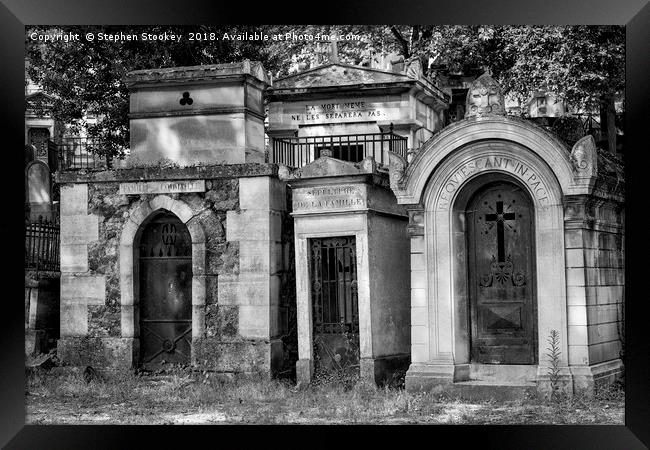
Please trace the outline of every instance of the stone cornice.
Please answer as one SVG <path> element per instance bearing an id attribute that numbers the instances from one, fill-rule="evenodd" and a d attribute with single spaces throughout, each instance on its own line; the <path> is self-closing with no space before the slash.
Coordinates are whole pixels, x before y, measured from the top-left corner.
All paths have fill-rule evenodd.
<path id="1" fill-rule="evenodd" d="M 259 61 L 252 61 L 247 60 L 240 62 L 223 64 L 192 66 L 167 68 L 138 70 L 130 72 L 123 78 L 125 84 L 131 90 L 142 87 L 152 87 L 161 84 L 169 85 L 195 83 L 217 80 L 251 78 L 264 85 L 270 85 L 269 81 L 264 69 Z"/>
<path id="2" fill-rule="evenodd" d="M 192 116 L 195 115 L 210 115 L 227 114 L 240 113 L 249 114 L 264 121 L 265 115 L 248 107 L 236 106 L 224 106 L 222 107 L 211 107 L 188 110 L 163 111 L 147 112 L 129 113 L 129 119 L 157 118 L 162 117 Z"/>
<path id="3" fill-rule="evenodd" d="M 185 167 L 144 167 L 91 172 L 79 171 L 57 172 L 55 176 L 56 182 L 61 184 L 70 183 L 122 182 L 135 181 L 176 180 L 199 179 L 229 178 L 267 176 L 277 176 L 278 166 L 274 164 L 246 163 L 247 164 L 215 165 L 205 165 Z"/>

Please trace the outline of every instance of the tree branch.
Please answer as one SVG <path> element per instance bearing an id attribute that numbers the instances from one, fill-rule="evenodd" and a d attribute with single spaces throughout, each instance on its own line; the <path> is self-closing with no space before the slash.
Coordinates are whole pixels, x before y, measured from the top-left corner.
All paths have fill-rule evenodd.
<path id="1" fill-rule="evenodd" d="M 405 59 L 406 59 L 410 56 L 409 51 L 409 45 L 407 40 L 403 37 L 399 31 L 395 26 L 391 26 L 390 29 L 392 33 L 402 47 L 402 52 Z"/>

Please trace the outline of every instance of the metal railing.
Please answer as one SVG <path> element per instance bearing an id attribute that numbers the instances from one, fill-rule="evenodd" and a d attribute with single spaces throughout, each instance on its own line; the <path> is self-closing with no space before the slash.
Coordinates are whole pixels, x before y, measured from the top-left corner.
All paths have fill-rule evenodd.
<path id="1" fill-rule="evenodd" d="M 346 161 L 358 162 L 368 156 L 372 156 L 378 164 L 389 165 L 388 152 L 393 151 L 406 159 L 407 153 L 407 138 L 393 133 L 391 126 L 391 131 L 378 133 L 321 136 L 276 138 L 272 138 L 272 143 L 270 155 L 270 163 L 280 163 L 293 168 L 299 168 L 313 161 L 321 156 L 326 155 Z"/>
<path id="2" fill-rule="evenodd" d="M 112 162 L 112 158 L 109 156 L 98 155 L 96 152 L 100 147 L 96 141 L 81 137 L 68 137 L 62 139 L 59 144 L 49 140 L 49 146 L 56 153 L 58 160 L 56 170 L 66 171 L 69 170 L 105 170 L 111 168 Z"/>
<path id="3" fill-rule="evenodd" d="M 40 271 L 60 271 L 60 228 L 58 223 L 39 217 L 39 221 L 32 221 L 26 220 L 25 227 L 25 268 Z"/>

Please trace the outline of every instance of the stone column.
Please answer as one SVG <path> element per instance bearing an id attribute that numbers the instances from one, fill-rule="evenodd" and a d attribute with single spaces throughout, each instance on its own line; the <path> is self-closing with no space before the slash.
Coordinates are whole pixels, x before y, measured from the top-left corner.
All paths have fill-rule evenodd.
<path id="1" fill-rule="evenodd" d="M 61 271 L 60 288 L 60 339 L 58 345 L 58 353 L 61 360 L 72 365 L 88 364 L 81 355 L 83 344 L 81 340 L 88 335 L 88 306 L 105 304 L 105 275 L 95 275 L 89 270 L 88 257 L 88 244 L 99 239 L 99 217 L 93 214 L 88 214 L 88 184 L 61 185 L 60 249 L 61 253 L 60 266 Z"/>
<path id="2" fill-rule="evenodd" d="M 279 336 L 283 330 L 281 317 L 280 296 L 280 272 L 282 268 L 282 238 L 281 233 L 282 215 L 286 209 L 285 184 L 277 179 L 266 176 L 239 178 L 240 211 L 227 211 L 226 240 L 239 242 L 239 275 L 233 280 L 220 280 L 219 297 L 222 302 L 222 281 L 230 283 L 235 295 L 231 300 L 237 302 L 239 313 L 239 336 L 249 339 L 262 339 L 268 342 L 267 362 L 270 367 L 269 375 L 274 372 L 282 362 L 282 343 Z"/>
<path id="3" fill-rule="evenodd" d="M 622 367 L 621 357 L 623 312 L 623 291 L 622 224 L 616 203 L 587 196 L 573 196 L 565 199 L 565 222 L 567 277 L 568 338 L 569 348 L 568 362 L 573 381 L 573 390 L 592 392 L 599 378 L 614 378 L 621 375 Z"/>

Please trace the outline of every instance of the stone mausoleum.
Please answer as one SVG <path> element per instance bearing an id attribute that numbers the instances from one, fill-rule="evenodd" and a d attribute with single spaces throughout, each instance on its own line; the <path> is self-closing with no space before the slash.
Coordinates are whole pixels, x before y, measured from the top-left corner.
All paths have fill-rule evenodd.
<path id="1" fill-rule="evenodd" d="M 570 146 L 544 129 L 524 119 L 507 115 L 500 87 L 487 73 L 468 87 L 465 118 L 449 124 L 450 95 L 424 78 L 418 60 L 407 61 L 397 73 L 335 62 L 270 82 L 257 62 L 138 71 L 129 73 L 131 150 L 125 162 L 113 170 L 61 172 L 61 296 L 59 357 L 69 365 L 121 370 L 142 367 L 154 370 L 174 362 L 219 373 L 262 373 L 274 377 L 294 368 L 298 382 L 309 382 L 324 372 L 350 371 L 381 384 L 405 373 L 407 390 L 444 389 L 469 394 L 484 392 L 520 393 L 549 388 L 548 338 L 556 330 L 562 386 L 568 391 L 592 390 L 596 382 L 613 380 L 622 373 L 624 183 L 620 160 L 596 147 L 590 135 Z"/>

